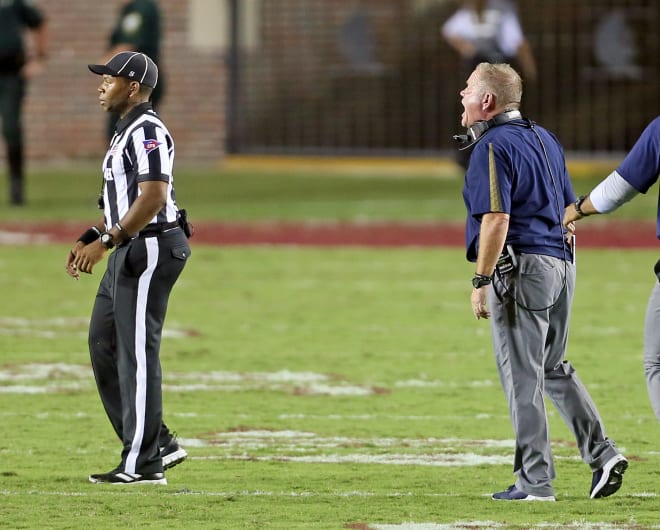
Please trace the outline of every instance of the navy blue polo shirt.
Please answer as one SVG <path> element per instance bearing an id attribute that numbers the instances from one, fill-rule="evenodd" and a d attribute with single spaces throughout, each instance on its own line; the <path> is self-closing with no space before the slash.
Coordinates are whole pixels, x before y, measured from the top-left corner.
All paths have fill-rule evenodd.
<path id="1" fill-rule="evenodd" d="M 484 213 L 501 212 L 509 214 L 510 218 L 506 244 L 510 244 L 516 252 L 547 255 L 562 259 L 570 260 L 572 256 L 563 234 L 562 221 L 565 207 L 576 199 L 566 168 L 563 150 L 555 135 L 535 124 L 534 131 L 522 120 L 516 120 L 488 130 L 473 148 L 463 190 L 463 197 L 467 208 L 466 237 L 466 258 L 473 263 L 477 258 L 481 220 Z M 545 147 L 552 172 L 551 176 L 542 145 L 534 132 L 538 134 Z"/>
<path id="2" fill-rule="evenodd" d="M 640 193 L 646 193 L 651 186 L 657 181 L 660 173 L 660 116 L 657 116 L 645 129 L 631 150 L 617 169 L 617 173 Z M 658 217 L 656 231 L 656 235 L 660 240 L 660 199 L 659 197 Z"/>

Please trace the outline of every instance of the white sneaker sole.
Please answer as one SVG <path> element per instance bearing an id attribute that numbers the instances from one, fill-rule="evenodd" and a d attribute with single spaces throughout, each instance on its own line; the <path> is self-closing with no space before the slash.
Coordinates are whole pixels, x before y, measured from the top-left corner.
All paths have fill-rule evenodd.
<path id="1" fill-rule="evenodd" d="M 556 498 L 553 496 L 545 496 L 543 497 L 531 495 L 527 495 L 525 498 L 519 499 L 506 499 L 491 497 L 491 499 L 496 501 L 517 502 L 530 502 L 534 501 L 543 502 L 555 502 Z"/>
<path id="2" fill-rule="evenodd" d="M 608 461 L 603 467 L 603 473 L 601 478 L 592 491 L 590 497 L 591 499 L 603 497 L 606 497 L 615 493 L 620 489 L 622 482 L 622 477 L 628 466 L 628 461 L 624 456 L 617 454 Z M 611 486 L 606 494 L 598 496 L 599 493 L 608 486 Z M 610 482 L 614 476 L 614 482 Z"/>
<path id="3" fill-rule="evenodd" d="M 524 499 L 521 500 L 524 501 L 530 501 L 551 502 L 555 502 L 556 498 L 553 496 L 547 496 L 541 497 L 537 496 L 529 495 Z"/>
<path id="4" fill-rule="evenodd" d="M 171 468 L 181 463 L 188 457 L 188 453 L 183 449 L 181 448 L 176 451 L 165 456 L 162 459 L 163 468 L 166 470 Z"/>
<path id="5" fill-rule="evenodd" d="M 134 478 L 130 475 L 121 473 L 116 475 L 119 476 L 126 477 L 127 480 L 123 482 L 111 482 L 97 479 L 91 476 L 88 477 L 90 482 L 96 484 L 122 485 L 167 485 L 167 479 L 164 477 L 160 479 L 144 480 L 130 480 Z"/>

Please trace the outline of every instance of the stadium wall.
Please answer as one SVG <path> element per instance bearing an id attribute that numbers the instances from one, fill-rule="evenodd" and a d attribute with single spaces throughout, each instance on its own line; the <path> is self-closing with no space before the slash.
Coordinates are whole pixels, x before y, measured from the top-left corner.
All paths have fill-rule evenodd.
<path id="1" fill-rule="evenodd" d="M 160 0 L 164 18 L 162 69 L 167 77 L 167 91 L 160 110 L 176 138 L 178 161 L 207 161 L 222 158 L 226 149 L 233 153 L 419 156 L 453 153 L 452 137 L 457 128 L 461 110 L 457 94 L 464 84 L 456 55 L 441 38 L 439 28 L 457 5 L 456 0 Z M 656 0 L 518 0 L 519 14 L 539 64 L 539 81 L 527 85 L 524 107 L 526 114 L 556 132 L 568 151 L 601 155 L 628 150 L 647 122 L 660 112 L 660 46 L 655 29 L 660 22 L 660 7 Z M 98 79 L 87 71 L 86 63 L 99 61 L 106 48 L 107 39 L 123 0 L 91 3 L 87 0 L 39 0 L 50 21 L 51 49 L 45 72 L 29 84 L 25 118 L 27 154 L 33 160 L 99 159 L 105 149 L 105 118 L 97 103 Z M 240 8 L 235 55 L 229 55 L 230 6 Z"/>
<path id="2" fill-rule="evenodd" d="M 86 64 L 100 61 L 107 48 L 107 40 L 123 1 L 90 2 L 86 0 L 43 0 L 38 3 L 49 19 L 50 53 L 44 72 L 29 83 L 24 118 L 28 157 L 33 160 L 97 159 L 105 152 L 106 142 L 105 133 L 106 115 L 98 105 L 97 94 L 99 79 L 88 71 Z M 163 46 L 160 66 L 166 77 L 166 91 L 159 110 L 175 137 L 178 161 L 206 161 L 221 158 L 224 149 L 226 69 L 224 63 L 224 50 L 215 38 L 202 39 L 199 34 L 211 29 L 220 35 L 228 33 L 224 27 L 196 28 L 204 19 L 199 16 L 219 2 L 212 0 L 160 0 L 164 21 Z M 223 21 L 218 12 L 210 9 L 218 24 Z"/>

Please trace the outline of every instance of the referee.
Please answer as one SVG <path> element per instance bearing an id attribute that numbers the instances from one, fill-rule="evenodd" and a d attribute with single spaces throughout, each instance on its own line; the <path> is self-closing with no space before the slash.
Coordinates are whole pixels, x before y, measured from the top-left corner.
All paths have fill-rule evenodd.
<path id="1" fill-rule="evenodd" d="M 188 456 L 162 422 L 162 377 L 159 354 L 162 331 L 170 293 L 191 254 L 187 239 L 190 234 L 184 212 L 177 208 L 173 183 L 174 144 L 170 133 L 153 109 L 149 99 L 158 80 L 158 68 L 146 54 L 122 51 L 103 65 L 89 65 L 89 70 L 103 77 L 98 89 L 100 105 L 108 112 L 115 112 L 120 117 L 103 163 L 103 187 L 99 202 L 104 214 L 103 219 L 82 234 L 66 258 L 66 273 L 78 280 L 80 272 L 90 273 L 109 251 L 114 248 L 98 289 L 90 321 L 89 346 L 96 383 L 103 405 L 113 427 L 123 444 L 120 464 L 110 472 L 91 475 L 88 480 L 95 483 L 132 484 L 167 484 L 163 470 L 180 462 Z"/>

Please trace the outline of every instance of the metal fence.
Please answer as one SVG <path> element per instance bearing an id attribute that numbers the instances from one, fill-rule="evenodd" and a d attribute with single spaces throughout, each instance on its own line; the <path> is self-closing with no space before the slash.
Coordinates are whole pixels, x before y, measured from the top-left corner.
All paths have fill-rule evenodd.
<path id="1" fill-rule="evenodd" d="M 441 38 L 440 27 L 458 5 L 450 0 L 235 0 L 232 28 L 234 45 L 231 64 L 231 110 L 227 133 L 231 152 L 361 154 L 436 154 L 453 148 L 452 136 L 460 127 L 459 92 L 466 82 L 457 55 Z M 656 0 L 525 0 L 517 3 L 519 17 L 538 64 L 539 80 L 525 85 L 524 114 L 554 131 L 568 150 L 598 153 L 628 150 L 647 122 L 660 113 L 660 3 Z"/>

